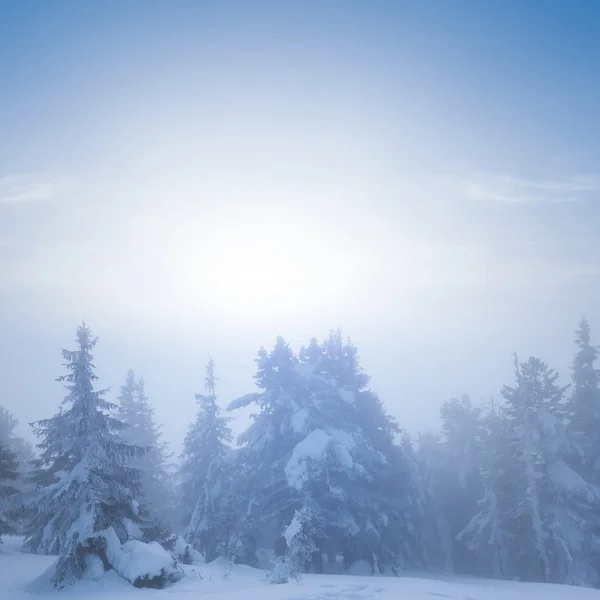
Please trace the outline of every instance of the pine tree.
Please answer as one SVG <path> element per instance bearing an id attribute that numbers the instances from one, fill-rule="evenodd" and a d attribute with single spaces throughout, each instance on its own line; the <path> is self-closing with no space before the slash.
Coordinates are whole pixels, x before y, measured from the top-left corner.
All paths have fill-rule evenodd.
<path id="1" fill-rule="evenodd" d="M 473 566 L 473 573 L 485 576 L 499 578 L 508 578 L 513 576 L 513 568 L 509 550 L 512 536 L 506 528 L 508 523 L 505 515 L 513 500 L 511 487 L 506 485 L 505 466 L 509 461 L 507 454 L 508 439 L 500 413 L 493 400 L 489 410 L 482 419 L 482 429 L 481 452 L 479 467 L 479 475 L 483 490 L 477 504 L 478 508 L 467 525 L 456 537 L 461 541 L 465 541 L 477 558 L 477 564 Z"/>
<path id="2" fill-rule="evenodd" d="M 584 477 L 594 483 L 600 486 L 600 440 L 598 436 L 600 429 L 600 374 L 595 365 L 599 355 L 599 349 L 591 344 L 589 322 L 584 318 L 580 321 L 576 336 L 576 344 L 578 349 L 573 362 L 572 371 L 572 393 L 567 406 L 568 418 L 570 422 L 569 433 L 573 445 L 574 459 L 585 472 Z"/>
<path id="3" fill-rule="evenodd" d="M 305 570 L 307 565 L 318 549 L 315 541 L 318 537 L 317 527 L 315 522 L 315 518 L 308 506 L 303 506 L 301 510 L 297 510 L 289 525 L 285 528 L 283 535 L 286 545 L 286 553 L 282 556 L 278 557 L 274 568 L 268 578 L 270 583 L 279 584 L 288 582 L 290 578 L 299 579 L 301 573 Z"/>
<path id="4" fill-rule="evenodd" d="M 170 532 L 169 521 L 173 518 L 174 509 L 168 469 L 170 456 L 166 443 L 161 440 L 161 431 L 154 421 L 154 411 L 145 392 L 145 383 L 143 377 L 136 380 L 134 372 L 130 370 L 122 387 L 119 397 L 118 417 L 126 426 L 122 433 L 123 438 L 128 444 L 144 448 L 144 454 L 136 459 L 133 466 L 141 472 L 141 495 L 140 500 L 146 513 L 145 534 L 150 539 L 164 540 Z"/>
<path id="5" fill-rule="evenodd" d="M 548 480 L 547 470 L 558 454 L 557 437 L 564 402 L 563 398 L 565 389 L 557 385 L 558 374 L 537 358 L 531 357 L 527 362 L 519 363 L 515 356 L 515 371 L 517 383 L 515 387 L 505 386 L 501 394 L 506 402 L 503 411 L 507 423 L 508 447 L 511 451 L 510 462 L 504 465 L 508 475 L 508 483 L 513 493 L 511 506 L 505 508 L 506 529 L 512 534 L 511 557 L 515 562 L 515 570 L 522 580 L 550 581 L 552 577 L 552 568 L 544 522 L 544 503 Z"/>
<path id="6" fill-rule="evenodd" d="M 557 384 L 558 374 L 538 359 L 533 357 L 523 363 L 515 362 L 516 386 L 505 386 L 502 393 L 505 403 L 491 421 L 482 470 L 485 492 L 479 511 L 463 534 L 481 558 L 487 556 L 488 564 L 483 573 L 534 581 L 559 582 L 591 585 L 598 583 L 597 550 L 600 546 L 600 492 L 568 464 L 571 454 L 566 425 L 564 395 L 566 388 Z"/>
<path id="7" fill-rule="evenodd" d="M 367 388 L 368 378 L 359 367 L 356 347 L 342 341 L 340 332 L 333 332 L 320 349 L 313 340 L 310 347 L 301 351 L 299 360 L 281 337 L 271 352 L 259 350 L 257 380 L 260 393 L 245 396 L 230 406 L 236 407 L 255 401 L 260 409 L 249 429 L 240 436 L 240 461 L 245 467 L 240 474 L 245 489 L 252 490 L 246 511 L 256 523 L 255 536 L 264 544 L 274 543 L 294 514 L 310 502 L 311 514 L 322 526 L 316 528 L 318 538 L 312 540 L 317 548 L 312 565 L 317 571 L 322 569 L 323 554 L 343 553 L 347 566 L 361 559 L 370 561 L 375 572 L 381 566 L 395 566 L 421 563 L 424 549 L 419 535 L 418 492 L 413 491 L 414 473 L 401 447 L 393 442 L 400 429 L 385 412 L 379 397 Z"/>
<path id="8" fill-rule="evenodd" d="M 12 495 L 16 494 L 18 490 L 14 485 L 19 476 L 18 469 L 17 456 L 4 442 L 0 441 L 0 543 L 2 543 L 1 536 L 9 534 L 16 534 L 17 532 L 14 521 L 11 514 L 11 510 L 8 505 L 8 500 Z"/>
<path id="9" fill-rule="evenodd" d="M 233 494 L 229 480 L 230 470 L 223 460 L 228 451 L 228 447 L 232 439 L 230 425 L 231 417 L 222 416 L 217 402 L 216 385 L 217 379 L 214 368 L 214 362 L 211 358 L 206 366 L 205 387 L 206 394 L 196 394 L 196 400 L 199 406 L 195 421 L 190 427 L 184 441 L 184 449 L 180 474 L 181 483 L 180 487 L 182 512 L 186 529 L 184 536 L 187 541 L 213 559 L 218 543 L 215 537 L 215 530 L 222 529 L 216 521 L 222 521 L 226 503 L 225 498 L 226 494 Z M 221 496 L 220 515 L 215 515 L 216 489 Z"/>
<path id="10" fill-rule="evenodd" d="M 115 535 L 121 542 L 127 539 L 128 524 L 139 522 L 137 511 L 139 487 L 139 472 L 130 466 L 131 460 L 141 453 L 140 449 L 123 442 L 120 436 L 125 426 L 111 414 L 117 407 L 104 399 L 105 390 L 96 390 L 93 385 L 97 379 L 92 353 L 97 341 L 85 323 L 77 329 L 77 350 L 63 350 L 67 374 L 57 379 L 65 384 L 68 393 L 59 412 L 54 417 L 31 424 L 41 440 L 38 446 L 41 452 L 34 477 L 39 490 L 28 502 L 35 515 L 27 526 L 25 547 L 32 552 L 53 554 L 58 552 L 59 558 L 53 578 L 54 585 L 61 587 L 83 575 L 90 556 L 98 556 L 106 566 L 106 538 Z M 108 532 L 103 538 L 100 532 Z"/>
<path id="11" fill-rule="evenodd" d="M 7 445 L 16 455 L 20 467 L 20 471 L 24 474 L 28 473 L 31 463 L 35 457 L 33 450 L 32 445 L 16 433 L 16 429 L 18 425 L 17 419 L 6 409 L 0 406 L 0 441 Z"/>
<path id="12" fill-rule="evenodd" d="M 443 499 L 446 520 L 449 527 L 449 533 L 452 540 L 452 567 L 458 572 L 467 572 L 472 568 L 471 564 L 476 558 L 461 541 L 456 537 L 468 524 L 473 515 L 477 512 L 477 500 L 482 496 L 483 490 L 480 477 L 483 432 L 480 407 L 474 406 L 468 395 L 464 395 L 459 399 L 453 399 L 444 403 L 441 408 L 441 413 L 443 428 L 442 453 L 443 459 L 438 481 Z"/>
<path id="13" fill-rule="evenodd" d="M 454 570 L 453 555 L 453 543 L 452 528 L 448 520 L 448 509 L 446 501 L 446 496 L 448 492 L 448 481 L 445 474 L 447 464 L 443 439 L 439 434 L 428 431 L 419 435 L 416 456 L 420 482 L 423 490 L 424 517 L 421 528 L 423 539 L 427 549 L 427 560 L 428 566 L 449 571 Z M 452 485 L 459 489 L 457 480 Z"/>

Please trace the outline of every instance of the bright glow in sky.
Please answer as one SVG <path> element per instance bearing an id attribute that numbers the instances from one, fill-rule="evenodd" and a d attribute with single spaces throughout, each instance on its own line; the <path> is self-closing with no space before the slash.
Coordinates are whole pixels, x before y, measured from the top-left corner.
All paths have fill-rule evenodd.
<path id="1" fill-rule="evenodd" d="M 598 164 L 600 81 L 600 7 L 594 2 L 434 1 L 330 2 L 70 2 L 31 1 L 0 6 L 0 332 L 0 401 L 25 422 L 52 414 L 63 392 L 53 380 L 61 372 L 60 347 L 71 345 L 76 325 L 84 318 L 101 338 L 96 359 L 102 383 L 118 387 L 130 367 L 143 374 L 167 437 L 178 446 L 194 411 L 208 353 L 217 361 L 223 401 L 252 389 L 255 352 L 281 334 L 296 346 L 339 326 L 355 340 L 375 388 L 402 425 L 414 431 L 437 425 L 438 405 L 451 396 L 469 392 L 476 398 L 493 396 L 511 375 L 510 351 L 538 354 L 567 376 L 574 324 L 584 312 L 600 335 L 600 168 Z"/>

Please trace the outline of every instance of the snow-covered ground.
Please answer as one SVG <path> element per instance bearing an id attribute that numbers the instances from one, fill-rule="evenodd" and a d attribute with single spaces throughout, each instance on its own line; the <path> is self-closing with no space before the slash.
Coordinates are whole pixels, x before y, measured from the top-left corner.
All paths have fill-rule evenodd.
<path id="1" fill-rule="evenodd" d="M 99 581 L 83 581 L 61 591 L 47 590 L 39 582 L 32 586 L 31 582 L 42 575 L 53 563 L 52 557 L 23 554 L 19 552 L 20 540 L 8 538 L 0 548 L 0 600 L 33 600 L 51 595 L 57 598 L 91 600 L 158 600 L 162 594 L 166 600 L 186 600 L 191 598 L 205 596 L 228 600 L 472 600 L 599 600 L 600 592 L 596 590 L 555 585 L 517 583 L 448 576 L 422 576 L 382 577 L 339 575 L 304 575 L 300 581 L 282 585 L 268 585 L 264 571 L 236 565 L 231 569 L 221 561 L 199 567 L 186 567 L 187 577 L 165 590 L 136 589 L 112 572 L 107 574 Z"/>

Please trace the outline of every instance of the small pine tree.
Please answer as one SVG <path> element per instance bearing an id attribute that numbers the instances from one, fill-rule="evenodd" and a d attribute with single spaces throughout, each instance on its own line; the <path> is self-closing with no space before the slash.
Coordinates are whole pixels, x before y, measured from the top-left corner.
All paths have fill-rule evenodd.
<path id="1" fill-rule="evenodd" d="M 17 532 L 14 522 L 10 515 L 10 511 L 8 505 L 8 499 L 18 491 L 14 484 L 18 478 L 18 467 L 16 454 L 4 443 L 0 440 L 0 543 L 2 543 L 1 536 L 9 534 L 12 535 Z"/>
<path id="2" fill-rule="evenodd" d="M 108 535 L 116 535 L 121 542 L 127 540 L 127 523 L 138 523 L 137 504 L 139 489 L 139 472 L 130 466 L 132 459 L 141 454 L 141 450 L 122 441 L 120 436 L 125 426 L 111 414 L 117 407 L 104 399 L 105 390 L 94 390 L 94 383 L 97 379 L 91 353 L 97 342 L 84 322 L 77 330 L 77 350 L 63 350 L 67 374 L 57 379 L 65 383 L 68 393 L 59 412 L 54 417 L 31 424 L 41 440 L 38 446 L 41 452 L 34 477 L 38 490 L 29 500 L 29 506 L 33 512 L 33 517 L 26 529 L 25 549 L 37 553 L 58 554 L 59 558 L 52 580 L 55 586 L 61 587 L 82 576 L 85 571 L 89 555 L 97 555 L 106 565 L 106 538 L 101 538 L 101 532 L 108 531 Z"/>
<path id="3" fill-rule="evenodd" d="M 305 571 L 307 565 L 313 556 L 319 550 L 315 540 L 319 537 L 313 521 L 314 517 L 308 507 L 304 506 L 301 510 L 297 510 L 290 524 L 284 529 L 283 536 L 287 548 L 285 554 L 277 559 L 275 566 L 269 577 L 269 582 L 275 584 L 287 583 L 290 578 L 299 579 L 301 573 Z"/>

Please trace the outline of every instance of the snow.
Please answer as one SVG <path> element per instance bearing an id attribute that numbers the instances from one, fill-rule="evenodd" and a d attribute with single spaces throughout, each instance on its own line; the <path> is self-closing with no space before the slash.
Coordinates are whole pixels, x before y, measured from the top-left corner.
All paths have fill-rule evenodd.
<path id="1" fill-rule="evenodd" d="M 292 520 L 290 524 L 286 529 L 283 535 L 286 541 L 288 548 L 290 547 L 295 536 L 299 534 L 302 528 L 302 524 L 297 514 Z"/>
<path id="2" fill-rule="evenodd" d="M 230 402 L 227 407 L 227 411 L 232 411 L 241 408 L 249 406 L 251 404 L 256 402 L 262 397 L 262 393 L 250 393 L 242 396 Z"/>
<path id="3" fill-rule="evenodd" d="M 138 540 L 130 540 L 121 545 L 114 531 L 110 529 L 103 533 L 107 543 L 107 557 L 110 563 L 118 574 L 129 582 L 133 583 L 139 578 L 145 578 L 150 579 L 175 572 L 174 561 L 170 554 L 156 542 L 145 543 Z"/>
<path id="4" fill-rule="evenodd" d="M 444 575 L 407 573 L 399 577 L 343 575 L 303 575 L 300 581 L 276 586 L 268 585 L 265 571 L 243 566 L 230 566 L 221 560 L 207 565 L 184 567 L 187 577 L 164 590 L 136 589 L 113 572 L 107 572 L 99 581 L 88 578 L 58 592 L 51 592 L 51 597 L 73 600 L 153 600 L 162 597 L 172 600 L 185 600 L 189 598 L 212 597 L 221 600 L 236 600 L 241 597 L 248 600 L 407 600 L 536 600 L 598 600 L 598 590 L 558 585 L 520 583 Z M 41 576 L 54 562 L 54 557 L 22 554 L 18 550 L 20 542 L 7 537 L 0 553 L 0 599 L 5 600 L 42 600 L 49 597 L 48 591 L 35 591 L 30 585 L 31 581 Z M 365 565 L 357 564 L 354 570 L 363 572 Z"/>
<path id="5" fill-rule="evenodd" d="M 594 492 L 600 498 L 600 494 L 577 473 L 567 465 L 564 461 L 561 460 L 548 467 L 548 474 L 555 485 L 560 489 L 571 492 L 586 492 L 590 489 L 590 493 Z"/>
<path id="6" fill-rule="evenodd" d="M 312 459 L 316 460 L 324 458 L 325 454 L 330 442 L 330 437 L 323 429 L 315 429 L 302 440 L 295 448 L 285 468 L 285 473 L 290 487 L 301 490 L 304 483 L 309 479 L 308 468 L 308 460 Z"/>
<path id="7" fill-rule="evenodd" d="M 130 539 L 143 539 L 143 533 L 139 525 L 128 518 L 124 518 L 122 522 L 124 527 L 127 534 Z"/>
<path id="8" fill-rule="evenodd" d="M 350 452 L 355 446 L 353 436 L 346 432 L 335 429 L 328 432 L 318 428 L 313 430 L 300 442 L 296 446 L 284 470 L 290 487 L 301 490 L 304 484 L 309 478 L 309 460 L 317 461 L 325 459 L 327 450 L 332 448 L 337 456 L 340 466 L 349 471 L 354 468 L 358 471 L 365 471 L 362 466 L 355 463 Z"/>
<path id="9" fill-rule="evenodd" d="M 309 416 L 309 411 L 305 408 L 301 408 L 294 412 L 292 416 L 291 421 L 292 430 L 296 433 L 303 433 L 305 430 L 305 426 Z"/>

